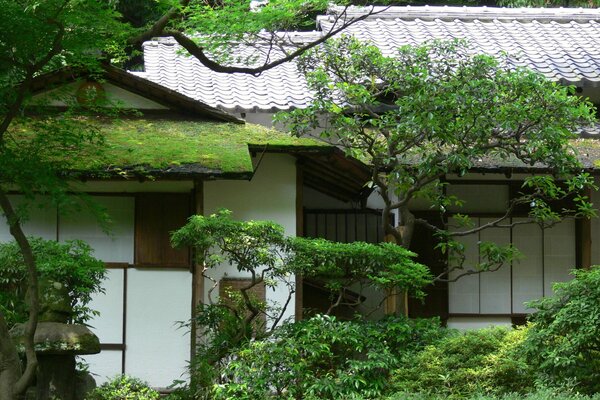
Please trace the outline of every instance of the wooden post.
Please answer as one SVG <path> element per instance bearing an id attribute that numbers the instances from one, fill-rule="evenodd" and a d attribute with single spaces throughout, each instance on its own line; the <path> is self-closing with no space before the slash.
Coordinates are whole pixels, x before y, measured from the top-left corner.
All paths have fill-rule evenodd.
<path id="1" fill-rule="evenodd" d="M 396 314 L 401 312 L 404 316 L 408 317 L 408 293 L 405 291 L 401 293 L 395 294 L 391 294 L 394 290 L 393 288 L 392 291 L 387 291 L 386 293 L 387 297 L 384 303 L 384 313 L 387 315 L 391 315 Z M 384 241 L 390 243 L 397 243 L 393 235 L 386 235 Z"/>
<path id="2" fill-rule="evenodd" d="M 194 319 L 196 315 L 196 309 L 203 302 L 204 296 L 204 278 L 202 274 L 203 265 L 200 260 L 194 259 L 192 266 L 192 289 L 191 312 L 192 319 Z M 203 181 L 199 180 L 194 180 L 193 211 L 195 215 L 204 215 L 204 194 Z M 192 322 L 191 327 L 191 351 L 191 356 L 194 357 L 196 350 L 196 344 L 200 338 L 199 338 L 195 323 Z"/>
<path id="3" fill-rule="evenodd" d="M 300 237 L 304 236 L 303 186 L 303 178 L 302 161 L 297 159 L 296 166 L 296 236 Z M 303 280 L 301 276 L 296 275 L 295 280 L 295 320 L 298 321 L 303 319 Z"/>
<path id="4" fill-rule="evenodd" d="M 577 267 L 585 269 L 590 269 L 592 262 L 592 234 L 591 219 L 580 219 L 576 221 L 576 249 Z M 591 190 L 587 189 L 585 195 L 591 200 Z"/>

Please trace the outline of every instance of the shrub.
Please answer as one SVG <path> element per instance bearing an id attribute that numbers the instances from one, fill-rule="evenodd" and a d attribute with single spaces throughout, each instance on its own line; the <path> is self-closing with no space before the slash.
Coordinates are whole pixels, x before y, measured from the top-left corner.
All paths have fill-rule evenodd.
<path id="1" fill-rule="evenodd" d="M 216 399 L 315 398 L 329 399 L 350 398 L 379 398 L 388 387 L 389 374 L 398 364 L 398 351 L 414 350 L 444 335 L 444 330 L 439 327 L 439 320 L 413 321 L 402 318 L 394 318 L 378 322 L 358 321 L 340 321 L 331 316 L 320 315 L 302 322 L 284 325 L 269 339 L 251 342 L 233 356 L 221 373 L 227 378 L 222 384 L 215 387 Z"/>
<path id="2" fill-rule="evenodd" d="M 528 355 L 547 383 L 564 386 L 575 385 L 580 390 L 590 393 L 600 392 L 600 266 L 596 266 L 589 270 L 573 270 L 574 279 L 568 282 L 555 284 L 553 288 L 555 292 L 554 296 L 532 302 L 528 305 L 538 310 L 532 317 L 533 324 L 525 344 Z"/>
<path id="3" fill-rule="evenodd" d="M 547 388 L 537 390 L 537 391 L 525 394 L 512 393 L 501 395 L 484 395 L 482 394 L 465 397 L 465 399 L 472 400 L 600 400 L 600 395 L 592 396 L 588 396 L 574 392 L 564 391 L 559 391 Z M 418 393 L 397 393 L 386 398 L 385 400 L 442 400 L 447 398 L 442 395 L 437 395 Z"/>
<path id="4" fill-rule="evenodd" d="M 95 312 L 87 307 L 93 294 L 104 291 L 100 285 L 106 274 L 104 263 L 92 257 L 93 251 L 89 245 L 82 241 L 76 240 L 63 243 L 39 238 L 29 238 L 35 258 L 40 284 L 44 281 L 55 282 L 64 285 L 72 311 L 69 322 L 82 323 L 86 322 Z M 0 243 L 0 312 L 4 313 L 9 326 L 27 320 L 27 307 L 25 303 L 26 279 L 26 268 L 20 250 L 15 242 Z"/>
<path id="5" fill-rule="evenodd" d="M 158 392 L 150 388 L 148 384 L 137 378 L 130 377 L 125 375 L 120 375 L 105 383 L 91 391 L 86 397 L 86 400 L 158 400 L 160 396 Z"/>
<path id="6" fill-rule="evenodd" d="M 468 331 L 463 333 L 455 332 L 422 350 L 411 354 L 403 359 L 402 365 L 393 374 L 393 387 L 400 392 L 431 393 L 453 398 L 460 398 L 478 393 L 497 393 L 526 390 L 532 386 L 533 379 L 532 372 L 525 361 L 519 354 L 518 347 L 525 337 L 525 329 L 512 331 L 505 328 L 489 328 L 484 330 Z"/>

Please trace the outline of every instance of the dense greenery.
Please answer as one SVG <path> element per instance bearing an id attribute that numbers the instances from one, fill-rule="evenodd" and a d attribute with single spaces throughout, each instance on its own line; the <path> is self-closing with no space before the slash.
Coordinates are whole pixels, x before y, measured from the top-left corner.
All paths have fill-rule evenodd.
<path id="1" fill-rule="evenodd" d="M 92 250 L 89 245 L 81 241 L 68 241 L 64 243 L 36 238 L 29 238 L 36 260 L 36 266 L 40 280 L 47 285 L 59 285 L 64 288 L 72 312 L 69 318 L 70 322 L 85 323 L 95 312 L 87 307 L 92 295 L 103 291 L 101 285 L 106 272 L 104 263 L 92 257 Z M 26 270 L 20 250 L 15 242 L 0 243 L 0 310 L 5 316 L 9 327 L 18 322 L 26 322 L 28 314 L 27 305 L 24 300 L 27 287 Z"/>
<path id="2" fill-rule="evenodd" d="M 251 13 L 249 1 L 204 2 L 185 0 L 168 0 L 148 1 L 140 7 L 118 0 L 0 0 L 3 17 L 0 23 L 1 38 L 0 43 L 0 205 L 10 227 L 10 232 L 19 245 L 26 265 L 28 317 L 25 329 L 26 364 L 24 370 L 17 357 L 15 347 L 10 339 L 4 313 L 0 312 L 0 400 L 11 400 L 24 393 L 35 377 L 38 360 L 33 349 L 33 338 L 37 322 L 39 299 L 35 257 L 21 226 L 27 215 L 27 205 L 18 210 L 14 209 L 7 195 L 7 191 L 19 191 L 31 198 L 36 193 L 49 194 L 55 204 L 70 202 L 67 193 L 72 190 L 61 172 L 82 165 L 83 159 L 101 159 L 104 142 L 102 133 L 80 116 L 82 111 L 97 116 L 99 112 L 91 107 L 65 113 L 52 118 L 27 120 L 27 109 L 34 94 L 41 89 L 39 77 L 45 73 L 55 72 L 65 67 L 89 70 L 92 78 L 96 78 L 103 62 L 124 63 L 132 53 L 132 49 L 139 49 L 143 41 L 159 36 L 172 36 L 210 68 L 218 69 L 222 66 L 210 59 L 209 53 L 219 61 L 226 61 L 228 52 L 218 50 L 232 40 L 268 36 L 268 32 L 302 25 L 308 12 L 324 9 L 327 3 L 322 0 L 273 0 Z M 271 59 L 254 69 L 232 67 L 220 68 L 226 72 L 259 72 L 277 65 Z M 10 126 L 18 116 L 28 127 L 27 134 Z M 118 10 L 129 13 L 133 7 L 138 10 L 140 18 L 123 18 Z M 299 52 L 285 56 L 281 62 L 294 58 Z"/>
<path id="3" fill-rule="evenodd" d="M 390 372 L 401 364 L 397 355 L 410 350 L 416 350 L 444 335 L 438 321 L 395 319 L 389 319 L 377 322 L 355 321 L 339 321 L 332 317 L 320 315 L 306 321 L 284 325 L 268 340 L 250 342 L 240 350 L 235 352 L 222 371 L 224 378 L 220 384 L 215 386 L 215 399 L 295 399 L 299 398 L 314 399 L 331 399 L 350 398 L 357 395 L 376 399 L 389 389 Z"/>
<path id="4" fill-rule="evenodd" d="M 360 284 L 379 289 L 400 288 L 416 295 L 422 294 L 421 288 L 432 280 L 426 267 L 413 261 L 414 254 L 404 248 L 390 244 L 375 245 L 359 242 L 347 244 L 334 243 L 328 241 L 286 237 L 282 227 L 274 223 L 265 221 L 251 221 L 245 222 L 232 220 L 230 211 L 222 210 L 215 215 L 191 217 L 186 225 L 173 234 L 172 241 L 176 246 L 191 246 L 194 250 L 198 261 L 203 263 L 203 276 L 214 284 L 208 290 L 208 302 L 200 306 L 191 327 L 206 338 L 198 343 L 195 359 L 191 363 L 192 385 L 208 388 L 223 375 L 229 355 L 253 339 L 267 338 L 276 332 L 284 334 L 296 326 L 289 325 L 276 329 L 289 312 L 287 308 L 295 289 L 294 276 L 317 277 L 327 282 L 327 287 L 332 292 L 330 312 L 340 305 L 345 289 L 352 284 Z M 217 300 L 213 296 L 218 286 L 219 270 L 225 264 L 231 265 L 249 279 L 240 289 Z M 288 299 L 279 305 L 259 299 L 253 290 L 263 285 L 269 289 L 277 284 L 278 290 L 288 289 Z M 344 327 L 324 318 L 323 324 L 331 323 L 336 327 Z"/>
<path id="5" fill-rule="evenodd" d="M 593 393 L 600 392 L 600 267 L 596 266 L 589 270 L 573 270 L 574 279 L 565 283 L 557 283 L 554 287 L 555 295 L 530 303 L 530 305 L 539 310 L 532 316 L 533 326 L 525 344 L 528 356 L 535 364 L 539 372 L 543 374 L 550 384 L 567 386 L 572 385 L 583 391 Z"/>
<path id="6" fill-rule="evenodd" d="M 440 249 L 450 256 L 449 267 L 435 278 L 439 280 L 457 279 L 463 274 L 496 270 L 519 255 L 514 247 L 483 241 L 479 243 L 479 261 L 472 265 L 464 265 L 464 246 L 457 238 L 492 227 L 511 227 L 510 217 L 515 209 L 528 213 L 528 221 L 549 227 L 565 216 L 590 217 L 596 213 L 587 198 L 579 194 L 582 189 L 593 186 L 591 176 L 584 174 L 569 141 L 578 127 L 593 120 L 593 104 L 573 95 L 573 88 L 563 87 L 532 71 L 511 66 L 508 60 L 475 53 L 462 41 L 441 42 L 436 41 L 417 47 L 401 47 L 394 55 L 384 56 L 378 48 L 350 37 L 341 37 L 305 54 L 299 63 L 315 96 L 311 106 L 280 115 L 279 120 L 287 124 L 298 136 L 320 128 L 324 139 L 333 141 L 345 148 L 347 154 L 361 159 L 370 166 L 374 185 L 384 200 L 383 220 L 386 234 L 392 235 L 398 244 L 409 248 L 416 223 L 428 227 L 438 236 Z M 428 202 L 432 211 L 439 212 L 441 221 L 449 221 L 449 209 L 460 212 L 464 200 L 449 194 L 447 174 L 464 175 L 476 167 L 527 168 L 533 166 L 546 168 L 554 175 L 539 175 L 527 178 L 521 192 L 509 201 L 504 214 L 483 226 L 475 226 L 468 216 L 454 215 L 455 230 L 437 226 L 415 217 L 410 206 L 417 200 Z M 553 207 L 551 203 L 569 198 L 573 200 L 567 207 Z M 392 225 L 391 211 L 396 211 L 396 226 Z"/>
<path id="7" fill-rule="evenodd" d="M 469 331 L 460 334 L 456 332 L 427 347 L 422 351 L 411 354 L 405 358 L 403 365 L 394 372 L 392 386 L 399 392 L 417 392 L 434 394 L 450 398 L 462 398 L 479 394 L 525 393 L 533 389 L 534 379 L 533 370 L 522 355 L 520 348 L 527 333 L 527 329 L 511 330 L 504 328 L 492 328 L 480 330 Z"/>
<path id="8" fill-rule="evenodd" d="M 122 375 L 116 377 L 96 388 L 86 395 L 86 400 L 157 400 L 161 397 L 158 392 L 150 388 L 148 384 L 139 379 L 127 376 L 128 375 Z"/>
<path id="9" fill-rule="evenodd" d="M 599 399 L 597 357 L 599 324 L 596 319 L 600 305 L 599 286 L 600 266 L 588 271 L 577 271 L 573 281 L 556 285 L 556 295 L 533 303 L 539 309 L 532 317 L 533 322 L 518 328 L 500 327 L 462 332 L 442 327 L 437 319 L 413 320 L 401 317 L 388 317 L 380 321 L 356 320 L 344 321 L 325 315 L 318 315 L 310 319 L 282 325 L 267 336 L 256 336 L 228 348 L 228 356 L 222 358 L 219 366 L 206 375 L 206 370 L 197 370 L 190 373 L 204 373 L 203 379 L 192 379 L 190 385 L 179 388 L 173 399 L 207 398 L 214 399 L 385 399 L 394 400 L 407 399 L 422 400 L 455 399 L 503 400 Z"/>

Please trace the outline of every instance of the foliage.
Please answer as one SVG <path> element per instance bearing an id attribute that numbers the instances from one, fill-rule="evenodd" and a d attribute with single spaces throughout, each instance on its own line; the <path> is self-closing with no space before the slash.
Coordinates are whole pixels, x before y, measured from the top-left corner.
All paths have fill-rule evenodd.
<path id="1" fill-rule="evenodd" d="M 270 398 L 293 399 L 299 398 L 314 399 L 319 398 L 328 399 L 351 398 L 378 398 L 387 389 L 390 371 L 399 364 L 398 355 L 410 349 L 415 350 L 443 336 L 444 331 L 436 320 L 410 320 L 402 318 L 392 318 L 378 322 L 360 321 L 340 321 L 325 315 L 319 315 L 308 320 L 282 326 L 268 339 L 249 342 L 230 358 L 221 373 L 225 378 L 215 389 L 215 399 L 265 399 Z"/>
<path id="2" fill-rule="evenodd" d="M 589 270 L 573 270 L 574 279 L 568 282 L 554 284 L 554 295 L 529 303 L 529 306 L 537 309 L 531 319 L 533 324 L 525 344 L 525 348 L 534 365 L 545 376 L 549 383 L 575 387 L 579 390 L 590 393 L 600 392 L 600 267 L 596 266 Z"/>
<path id="3" fill-rule="evenodd" d="M 485 395 L 479 394 L 471 396 L 465 397 L 465 399 L 472 400 L 600 400 L 600 395 L 587 396 L 576 392 L 565 391 L 545 388 L 542 388 L 526 394 L 512 393 L 501 395 Z M 384 399 L 386 400 L 442 400 L 447 398 L 441 395 L 434 395 L 418 393 L 398 393 Z"/>
<path id="4" fill-rule="evenodd" d="M 208 303 L 200 305 L 190 328 L 198 329 L 204 339 L 199 344 L 190 368 L 194 387 L 208 387 L 223 374 L 219 371 L 232 353 L 252 339 L 267 337 L 274 332 L 284 316 L 294 291 L 293 276 L 317 277 L 326 280 L 333 294 L 330 310 L 340 305 L 340 299 L 346 287 L 355 283 L 365 283 L 379 288 L 400 287 L 416 294 L 421 294 L 421 286 L 429 282 L 429 275 L 425 267 L 413 261 L 414 254 L 398 246 L 387 244 L 376 245 L 359 242 L 348 244 L 341 244 L 320 240 L 289 238 L 284 235 L 283 227 L 269 221 L 235 221 L 228 210 L 223 210 L 207 217 L 198 215 L 190 218 L 187 224 L 172 235 L 172 243 L 176 246 L 191 246 L 194 250 L 198 261 L 203 263 L 203 276 L 214 283 L 208 291 Z M 228 293 L 225 298 L 213 299 L 213 293 L 219 283 L 214 275 L 225 264 L 230 264 L 243 276 L 248 276 L 248 283 L 236 293 Z M 261 301 L 252 294 L 252 289 L 262 284 L 268 288 L 276 286 L 281 290 L 288 289 L 288 299 L 282 304 Z M 285 327 L 282 332 L 293 328 Z"/>
<path id="5" fill-rule="evenodd" d="M 431 282 L 431 276 L 426 266 L 411 260 L 417 255 L 404 248 L 391 243 L 382 243 L 375 245 L 362 242 L 344 243 L 339 243 L 321 239 L 298 238 L 290 238 L 288 250 L 293 253 L 288 262 L 294 268 L 296 272 L 308 277 L 316 277 L 335 293 L 342 288 L 358 282 L 365 282 L 378 289 L 386 289 L 390 290 L 396 288 L 409 293 L 415 297 L 420 298 L 424 296 L 422 288 Z"/>
<path id="6" fill-rule="evenodd" d="M 333 141 L 343 147 L 348 155 L 358 158 L 370 165 L 373 182 L 384 200 L 383 220 L 386 233 L 394 236 L 398 244 L 409 247 L 415 224 L 421 223 L 434 230 L 440 241 L 440 248 L 462 263 L 451 267 L 463 268 L 464 246 L 455 238 L 487 228 L 473 226 L 468 216 L 462 216 L 458 230 L 441 229 L 415 217 L 409 207 L 415 199 L 423 199 L 446 220 L 449 208 L 462 206 L 462 199 L 446 194 L 449 183 L 443 179 L 449 174 L 464 175 L 475 167 L 506 166 L 513 168 L 544 166 L 554 172 L 553 176 L 536 176 L 527 179 L 519 195 L 510 201 L 505 215 L 486 226 L 509 225 L 508 218 L 517 206 L 528 211 L 530 221 L 546 226 L 554 224 L 564 216 L 590 217 L 596 214 L 586 197 L 577 193 L 584 188 L 594 186 L 590 175 L 582 174 L 575 152 L 569 142 L 578 127 L 593 120 L 593 105 L 572 94 L 574 90 L 549 81 L 540 74 L 510 64 L 509 58 L 500 59 L 472 52 L 463 41 L 431 42 L 418 47 L 401 47 L 393 56 L 383 56 L 376 47 L 349 37 L 341 37 L 309 52 L 300 59 L 300 67 L 315 95 L 312 106 L 281 114 L 277 118 L 299 136 L 319 128 L 325 141 Z M 495 270 L 520 254 L 511 246 L 501 246 L 489 242 L 480 244 L 480 262 L 469 267 L 474 271 Z M 572 198 L 572 207 L 553 207 L 552 202 Z M 392 227 L 390 213 L 397 209 L 397 227 Z M 436 279 L 447 279 L 447 272 Z"/>
<path id="7" fill-rule="evenodd" d="M 522 393 L 532 389 L 534 380 L 533 371 L 520 354 L 520 346 L 528 330 L 522 329 L 510 331 L 504 328 L 490 328 L 450 335 L 418 352 L 413 353 L 404 359 L 403 365 L 393 373 L 393 385 L 398 392 L 428 393 L 448 398 L 462 398 L 481 393 L 492 394 L 518 392 Z"/>
<path id="8" fill-rule="evenodd" d="M 36 260 L 36 266 L 40 279 L 63 284 L 67 290 L 73 312 L 70 323 L 84 323 L 96 312 L 87 307 L 93 294 L 103 292 L 101 285 L 106 273 L 104 263 L 92 257 L 93 250 L 83 241 L 68 241 L 64 243 L 38 238 L 29 238 Z M 9 326 L 27 320 L 27 306 L 24 301 L 26 288 L 26 270 L 20 250 L 15 242 L 0 243 L 0 312 L 4 313 Z"/>
<path id="9" fill-rule="evenodd" d="M 161 397 L 158 392 L 150 388 L 148 384 L 137 378 L 126 376 L 128 375 L 120 375 L 96 388 L 86 395 L 86 400 L 157 400 Z"/>

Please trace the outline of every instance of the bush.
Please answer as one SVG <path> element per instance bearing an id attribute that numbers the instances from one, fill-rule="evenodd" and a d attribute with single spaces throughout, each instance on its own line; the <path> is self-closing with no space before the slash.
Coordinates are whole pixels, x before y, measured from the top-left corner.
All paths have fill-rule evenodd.
<path id="1" fill-rule="evenodd" d="M 564 391 L 559 391 L 551 389 L 540 389 L 540 390 L 523 395 L 524 394 L 511 393 L 497 396 L 493 395 L 482 395 L 482 394 L 470 396 L 465 398 L 469 400 L 600 400 L 600 395 L 592 396 L 588 396 L 572 392 Z M 386 400 L 442 400 L 447 398 L 441 395 L 437 395 L 417 393 L 397 393 L 385 399 Z"/>
<path id="2" fill-rule="evenodd" d="M 222 371 L 225 381 L 215 387 L 215 398 L 220 399 L 253 399 L 280 398 L 284 399 L 307 398 L 335 399 L 344 398 L 379 398 L 387 388 L 390 373 L 398 364 L 398 353 L 419 349 L 444 335 L 445 330 L 440 328 L 438 320 L 410 320 L 402 318 L 393 318 L 378 322 L 358 321 L 338 321 L 334 317 L 319 315 L 308 320 L 283 326 L 269 339 L 250 343 L 234 355 Z"/>
<path id="3" fill-rule="evenodd" d="M 529 306 L 539 309 L 532 317 L 533 324 L 525 344 L 528 355 L 546 383 L 563 386 L 576 385 L 577 389 L 589 393 L 600 392 L 600 266 L 596 266 L 589 270 L 573 270 L 574 279 L 568 282 L 554 284 L 555 295 L 530 303 Z"/>
<path id="4" fill-rule="evenodd" d="M 86 322 L 95 312 L 87 307 L 94 293 L 102 292 L 101 284 L 106 272 L 104 263 L 92 257 L 93 251 L 89 245 L 82 241 L 68 241 L 64 243 L 38 238 L 30 238 L 30 242 L 36 261 L 39 281 L 41 285 L 44 281 L 58 283 L 64 286 L 66 294 L 68 294 L 69 307 L 72 311 L 69 322 L 80 323 Z M 26 281 L 26 268 L 18 245 L 14 242 L 0 243 L 0 312 L 4 313 L 9 327 L 15 324 L 27 320 L 27 307 L 25 303 Z"/>
<path id="5" fill-rule="evenodd" d="M 522 392 L 532 387 L 533 379 L 532 371 L 519 353 L 518 347 L 524 339 L 527 330 L 509 330 L 505 328 L 490 328 L 462 333 L 456 332 L 418 352 L 413 353 L 403 359 L 402 365 L 392 375 L 394 389 L 400 392 L 427 393 L 442 395 L 447 398 L 461 398 L 479 393 L 503 393 L 516 391 Z"/>
<path id="6" fill-rule="evenodd" d="M 86 400 L 158 400 L 160 396 L 158 392 L 150 388 L 148 384 L 139 379 L 124 375 L 120 375 L 105 383 L 91 391 L 86 397 Z"/>

